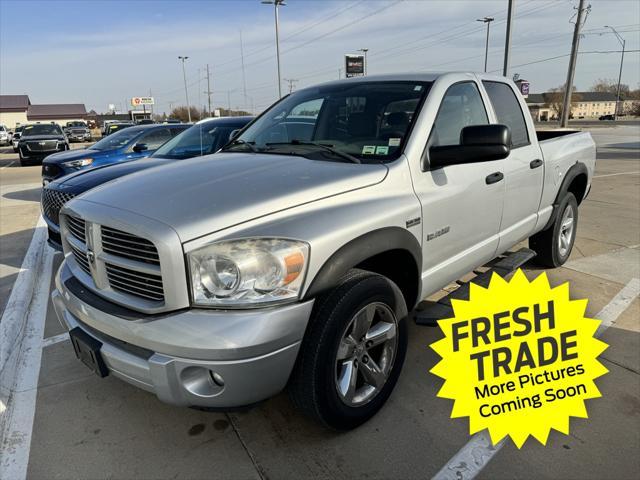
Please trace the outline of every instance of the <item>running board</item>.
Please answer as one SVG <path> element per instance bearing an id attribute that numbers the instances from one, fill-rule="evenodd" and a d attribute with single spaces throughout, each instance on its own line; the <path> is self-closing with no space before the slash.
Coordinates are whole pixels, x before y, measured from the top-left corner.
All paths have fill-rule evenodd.
<path id="1" fill-rule="evenodd" d="M 421 302 L 427 304 L 420 310 L 414 312 L 414 320 L 416 324 L 426 326 L 437 326 L 437 321 L 444 318 L 451 318 L 454 314 L 451 304 L 451 300 L 468 300 L 471 283 L 487 288 L 488 287 L 493 273 L 505 277 L 517 269 L 536 256 L 535 252 L 527 248 L 523 248 L 515 252 L 507 254 L 492 265 L 490 269 L 482 273 L 478 273 L 470 282 L 458 282 L 460 287 L 436 302 Z"/>

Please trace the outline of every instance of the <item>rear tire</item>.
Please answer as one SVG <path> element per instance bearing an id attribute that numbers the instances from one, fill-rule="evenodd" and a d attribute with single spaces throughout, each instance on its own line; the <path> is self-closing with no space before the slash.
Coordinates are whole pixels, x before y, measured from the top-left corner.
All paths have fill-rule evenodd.
<path id="1" fill-rule="evenodd" d="M 551 226 L 529 238 L 529 247 L 537 253 L 535 261 L 542 266 L 554 268 L 563 265 L 568 259 L 570 255 L 575 241 L 578 219 L 578 207 L 576 199 L 572 193 L 567 192 L 558 206 L 556 218 Z"/>
<path id="2" fill-rule="evenodd" d="M 386 277 L 362 270 L 351 270 L 342 279 L 337 287 L 316 299 L 311 318 L 289 384 L 289 394 L 296 407 L 307 415 L 326 426 L 339 430 L 347 430 L 355 428 L 368 420 L 380 410 L 392 392 L 403 366 L 407 345 L 407 308 L 402 294 L 397 286 Z"/>

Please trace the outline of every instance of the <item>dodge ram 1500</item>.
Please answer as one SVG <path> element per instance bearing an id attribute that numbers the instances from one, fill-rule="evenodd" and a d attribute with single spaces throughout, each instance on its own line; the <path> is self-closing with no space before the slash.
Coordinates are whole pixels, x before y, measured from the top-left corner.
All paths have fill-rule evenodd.
<path id="1" fill-rule="evenodd" d="M 77 357 L 101 376 L 112 374 L 175 405 L 226 408 L 254 404 L 287 388 L 296 406 L 329 427 L 352 429 L 373 416 L 384 405 L 401 373 L 407 347 L 407 316 L 420 300 L 528 238 L 539 262 L 548 267 L 560 266 L 569 258 L 576 234 L 579 206 L 589 191 L 595 165 L 595 145 L 589 133 L 565 131 L 536 132 L 523 98 L 510 80 L 497 76 L 469 73 L 423 74 L 358 77 L 302 89 L 274 104 L 223 149 L 214 163 L 205 157 L 125 176 L 69 201 L 61 210 L 61 237 L 66 258 L 57 275 L 53 301 L 60 320 L 69 331 Z"/>

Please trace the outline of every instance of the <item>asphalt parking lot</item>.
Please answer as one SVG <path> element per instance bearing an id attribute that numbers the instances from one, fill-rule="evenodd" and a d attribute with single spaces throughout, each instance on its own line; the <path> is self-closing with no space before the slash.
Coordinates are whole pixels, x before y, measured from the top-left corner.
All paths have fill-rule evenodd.
<path id="1" fill-rule="evenodd" d="M 47 306 L 37 387 L 31 392 L 36 403 L 32 426 L 17 434 L 11 447 L 28 455 L 20 457 L 29 478 L 242 478 L 275 479 L 286 478 L 431 478 L 469 441 L 467 419 L 450 419 L 451 402 L 435 396 L 443 381 L 428 372 L 439 359 L 428 346 L 439 337 L 438 329 L 411 325 L 409 350 L 402 376 L 389 402 L 377 416 L 356 431 L 337 433 L 324 430 L 295 412 L 285 393 L 244 412 L 212 413 L 168 406 L 149 394 L 110 377 L 99 379 L 77 361 L 51 306 Z M 570 436 L 552 432 L 546 447 L 530 439 L 520 451 L 508 441 L 480 474 L 478 478 L 638 478 L 640 459 L 634 455 L 640 450 L 640 301 L 636 295 L 601 338 L 611 345 L 601 358 L 610 373 L 597 381 L 603 398 L 587 401 L 589 419 L 572 419 Z M 572 298 L 589 298 L 588 316 L 596 316 L 623 290 L 640 278 L 640 125 L 592 128 L 598 147 L 598 164 L 590 195 L 581 206 L 577 239 L 570 261 L 562 268 L 547 271 L 553 286 L 570 281 Z M 39 218 L 40 167 L 20 167 L 10 148 L 0 148 L 0 306 L 3 310 Z M 42 270 L 41 287 L 45 291 L 62 259 L 60 254 L 46 254 L 53 266 Z M 541 272 L 533 264 L 524 269 L 532 278 Z"/>

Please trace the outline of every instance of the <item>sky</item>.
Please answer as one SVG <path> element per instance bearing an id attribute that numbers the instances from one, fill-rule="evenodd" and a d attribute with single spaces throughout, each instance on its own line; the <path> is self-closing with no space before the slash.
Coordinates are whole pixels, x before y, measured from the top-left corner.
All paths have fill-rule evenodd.
<path id="1" fill-rule="evenodd" d="M 113 103 L 119 109 L 127 108 L 131 97 L 153 95 L 156 101 L 155 112 L 169 112 L 171 107 L 186 104 L 182 67 L 178 56 L 188 56 L 185 66 L 190 104 L 198 106 L 206 105 L 206 67 L 209 63 L 213 106 L 238 108 L 258 112 L 278 99 L 273 5 L 264 5 L 258 0 L 156 0 L 136 1 L 116 0 L 28 1 L 0 0 L 0 94 L 29 94 L 32 103 L 84 103 L 88 109 L 104 112 Z M 482 71 L 484 64 L 486 25 L 475 20 L 488 16 L 496 18 L 490 25 L 488 71 L 502 72 L 508 0 L 289 0 L 280 10 L 280 40 L 283 92 L 289 92 L 289 78 L 295 89 L 339 78 L 345 54 L 368 48 L 368 74 L 420 71 Z M 510 76 L 516 73 L 531 83 L 530 92 L 542 92 L 565 83 L 578 0 L 515 0 Z M 640 88 L 640 3 L 636 0 L 585 0 L 592 6 L 583 29 L 575 79 L 577 90 L 587 90 L 598 78 L 617 79 L 622 45 L 605 25 L 613 26 L 627 43 L 622 82 Z M 244 75 L 241 60 L 241 44 L 244 55 Z"/>

